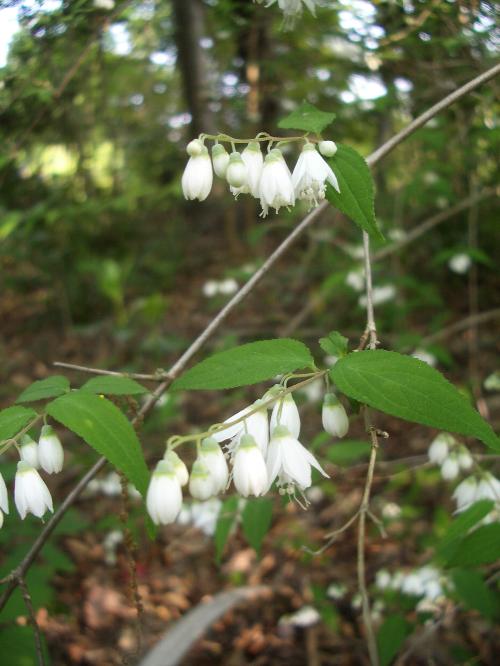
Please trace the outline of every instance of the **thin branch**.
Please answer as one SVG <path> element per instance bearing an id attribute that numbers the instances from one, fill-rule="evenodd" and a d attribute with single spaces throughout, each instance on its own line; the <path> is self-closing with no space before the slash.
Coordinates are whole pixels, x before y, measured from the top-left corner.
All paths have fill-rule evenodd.
<path id="1" fill-rule="evenodd" d="M 54 366 L 97 375 L 124 377 L 140 380 L 151 381 L 162 381 L 166 376 L 164 372 L 160 371 L 154 374 L 132 373 L 102 369 L 84 366 L 63 362 L 56 361 L 52 363 Z"/>
<path id="2" fill-rule="evenodd" d="M 366 293 L 366 314 L 367 312 L 366 332 L 368 335 L 370 349 L 375 349 L 378 343 L 377 338 L 377 332 L 374 313 L 373 294 L 372 273 L 370 253 L 370 242 L 369 235 L 365 232 L 363 232 L 364 265 L 365 269 Z"/>
<path id="3" fill-rule="evenodd" d="M 28 613 L 29 620 L 34 632 L 35 646 L 38 666 L 45 666 L 45 660 L 44 660 L 42 643 L 40 629 L 38 625 L 34 611 L 32 600 L 27 584 L 24 578 L 20 576 L 18 584 L 22 592 L 23 597 Z"/>
<path id="4" fill-rule="evenodd" d="M 500 308 L 496 308 L 476 315 L 469 316 L 458 321 L 440 330 L 421 339 L 419 343 L 420 346 L 424 346 L 430 344 L 447 337 L 455 334 L 463 330 L 467 330 L 473 325 L 478 325 L 495 319 L 500 318 Z"/>

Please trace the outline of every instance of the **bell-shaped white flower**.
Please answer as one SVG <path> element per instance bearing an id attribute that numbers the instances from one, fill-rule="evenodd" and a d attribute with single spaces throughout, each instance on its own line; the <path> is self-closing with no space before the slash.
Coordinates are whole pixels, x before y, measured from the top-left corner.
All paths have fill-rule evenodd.
<path id="1" fill-rule="evenodd" d="M 188 482 L 189 478 L 188 470 L 185 464 L 174 450 L 167 449 L 164 454 L 163 459 L 172 467 L 181 486 L 185 486 Z"/>
<path id="2" fill-rule="evenodd" d="M 266 217 L 270 208 L 275 208 L 276 214 L 282 206 L 289 207 L 295 205 L 295 196 L 291 174 L 280 150 L 274 149 L 267 154 L 265 159 L 260 180 L 259 189 L 259 196 L 262 209 L 261 216 Z"/>
<path id="3" fill-rule="evenodd" d="M 445 459 L 441 466 L 441 475 L 444 480 L 450 481 L 456 479 L 460 472 L 460 468 L 458 460 L 458 456 L 454 453 L 452 453 Z"/>
<path id="4" fill-rule="evenodd" d="M 202 441 L 198 459 L 204 463 L 212 478 L 213 486 L 213 493 L 216 494 L 225 490 L 228 484 L 229 474 L 227 463 L 224 455 L 216 439 L 209 437 Z"/>
<path id="5" fill-rule="evenodd" d="M 489 499 L 500 503 L 500 481 L 490 473 L 484 473 L 477 486 L 474 502 L 484 499 Z"/>
<path id="6" fill-rule="evenodd" d="M 38 457 L 40 465 L 45 471 L 50 474 L 59 472 L 63 469 L 64 453 L 60 440 L 52 427 L 48 425 L 42 426 L 38 447 Z"/>
<path id="7" fill-rule="evenodd" d="M 259 187 L 263 168 L 264 160 L 261 150 L 260 145 L 257 141 L 251 141 L 242 152 L 241 156 L 246 168 L 247 177 L 246 182 L 248 190 L 255 198 L 259 198 Z"/>
<path id="8" fill-rule="evenodd" d="M 222 178 L 225 178 L 230 158 L 225 148 L 220 144 L 215 144 L 212 148 L 212 157 L 213 167 L 216 175 Z"/>
<path id="9" fill-rule="evenodd" d="M 468 449 L 464 446 L 460 446 L 457 451 L 459 465 L 462 470 L 466 470 L 470 469 L 473 465 L 473 459 Z"/>
<path id="10" fill-rule="evenodd" d="M 300 415 L 298 409 L 291 393 L 290 392 L 276 402 L 273 408 L 270 421 L 270 432 L 272 433 L 277 426 L 281 425 L 288 429 L 288 430 L 294 438 L 298 438 L 300 433 L 301 424 Z"/>
<path id="11" fill-rule="evenodd" d="M 452 447 L 456 444 L 456 440 L 448 433 L 439 433 L 429 446 L 428 453 L 429 461 L 436 464 L 441 465 L 448 456 L 451 447 Z"/>
<path id="12" fill-rule="evenodd" d="M 323 156 L 327 157 L 331 157 L 335 155 L 338 149 L 334 141 L 329 140 L 319 142 L 318 147 L 319 151 Z"/>
<path id="13" fill-rule="evenodd" d="M 262 407 L 246 418 L 238 423 L 233 423 L 262 404 L 263 400 L 257 400 L 256 402 L 240 411 L 232 416 L 224 422 L 228 427 L 213 434 L 213 437 L 218 443 L 229 439 L 233 440 L 232 445 L 228 448 L 232 453 L 239 442 L 241 435 L 245 433 L 252 435 L 264 456 L 266 455 L 269 438 L 269 425 L 266 408 Z"/>
<path id="14" fill-rule="evenodd" d="M 322 422 L 324 430 L 333 436 L 341 438 L 347 434 L 349 427 L 349 420 L 345 409 L 334 393 L 327 393 L 324 398 L 322 409 Z"/>
<path id="15" fill-rule="evenodd" d="M 217 492 L 216 487 L 214 483 L 214 479 L 205 463 L 197 457 L 192 467 L 189 482 L 189 490 L 192 497 L 201 501 L 207 500 Z"/>
<path id="16" fill-rule="evenodd" d="M 233 473 L 233 481 L 237 490 L 243 497 L 264 495 L 268 487 L 268 478 L 265 461 L 261 451 L 253 436 L 248 434 L 243 434 L 240 439 L 234 456 Z"/>
<path id="17" fill-rule="evenodd" d="M 38 445 L 29 435 L 26 434 L 21 437 L 20 446 L 20 459 L 26 462 L 31 466 L 37 469 L 39 468 Z"/>
<path id="18" fill-rule="evenodd" d="M 191 157 L 195 157 L 201 155 L 204 149 L 204 145 L 202 141 L 198 139 L 194 139 L 187 144 L 186 150 L 187 154 Z"/>
<path id="19" fill-rule="evenodd" d="M 31 513 L 40 518 L 44 515 L 47 509 L 53 513 L 53 507 L 51 495 L 46 485 L 40 476 L 37 470 L 26 462 L 21 460 L 17 465 L 17 470 L 15 478 L 14 496 L 16 507 L 21 519 L 25 518 L 27 513 Z"/>
<path id="20" fill-rule="evenodd" d="M 8 515 L 9 511 L 8 493 L 6 485 L 2 475 L 0 474 L 0 510 Z"/>
<path id="21" fill-rule="evenodd" d="M 319 205 L 325 197 L 326 187 L 326 182 L 330 183 L 339 193 L 340 191 L 337 179 L 332 169 L 317 151 L 314 145 L 310 143 L 306 143 L 303 148 L 295 167 L 292 176 L 292 181 L 295 193 L 296 199 L 306 200 L 311 208 Z"/>
<path id="22" fill-rule="evenodd" d="M 233 151 L 230 155 L 229 162 L 226 173 L 226 179 L 231 188 L 241 188 L 247 185 L 247 168 L 241 156 L 237 151 Z"/>
<path id="23" fill-rule="evenodd" d="M 184 197 L 188 200 L 198 199 L 200 201 L 204 201 L 208 196 L 212 188 L 213 178 L 212 163 L 207 148 L 203 146 L 200 154 L 190 157 L 183 174 L 182 179 L 182 186 Z"/>
<path id="24" fill-rule="evenodd" d="M 314 456 L 293 436 L 288 428 L 280 425 L 273 429 L 267 457 L 267 469 L 269 481 L 269 488 L 277 478 L 278 485 L 284 487 L 289 494 L 293 494 L 296 485 L 301 491 L 311 486 L 311 467 L 315 467 L 323 476 L 329 477 Z"/>
<path id="25" fill-rule="evenodd" d="M 452 497 L 457 502 L 457 511 L 462 511 L 468 508 L 472 503 L 476 501 L 476 496 L 478 488 L 476 477 L 472 476 L 463 480 L 454 490 Z"/>
<path id="26" fill-rule="evenodd" d="M 152 475 L 148 489 L 146 499 L 146 504 L 149 515 L 155 524 L 160 524 L 164 525 L 169 524 L 175 521 L 182 507 L 182 493 L 179 481 L 173 466 L 164 460 L 158 461 L 158 463 Z"/>

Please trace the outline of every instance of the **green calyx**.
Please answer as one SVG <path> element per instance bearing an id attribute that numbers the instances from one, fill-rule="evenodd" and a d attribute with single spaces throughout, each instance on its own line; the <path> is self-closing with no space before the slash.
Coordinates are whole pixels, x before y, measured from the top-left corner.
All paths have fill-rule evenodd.
<path id="1" fill-rule="evenodd" d="M 197 459 L 193 464 L 190 476 L 191 476 L 191 479 L 198 478 L 206 478 L 209 476 L 209 472 L 205 464 L 201 460 Z"/>
<path id="2" fill-rule="evenodd" d="M 41 436 L 44 437 L 55 436 L 55 432 L 52 426 L 48 425 L 44 425 L 41 429 Z"/>
<path id="3" fill-rule="evenodd" d="M 36 443 L 30 435 L 26 434 L 23 434 L 20 441 L 21 446 L 29 445 L 32 444 L 36 444 Z"/>
<path id="4" fill-rule="evenodd" d="M 215 144 L 212 148 L 212 157 L 215 158 L 223 154 L 227 154 L 227 152 L 223 145 L 219 144 Z"/>
<path id="5" fill-rule="evenodd" d="M 238 449 L 243 448 L 248 448 L 246 449 L 257 447 L 257 445 L 255 440 L 253 436 L 247 433 L 246 433 L 241 436 L 241 437 Z"/>
<path id="6" fill-rule="evenodd" d="M 230 154 L 230 163 L 243 163 L 242 157 L 241 156 L 239 152 L 235 151 Z"/>
<path id="7" fill-rule="evenodd" d="M 155 476 L 160 476 L 164 475 L 166 476 L 175 477 L 175 472 L 171 464 L 165 460 L 162 460 L 158 462 L 153 474 Z"/>
<path id="8" fill-rule="evenodd" d="M 326 393 L 324 397 L 324 405 L 329 407 L 333 407 L 339 405 L 339 401 L 337 397 L 334 393 Z"/>
<path id="9" fill-rule="evenodd" d="M 279 425 L 274 428 L 274 429 L 272 433 L 272 438 L 278 438 L 289 437 L 290 433 L 289 429 L 284 426 L 280 425 Z"/>
<path id="10" fill-rule="evenodd" d="M 208 437 L 203 439 L 201 443 L 201 449 L 203 453 L 216 453 L 220 452 L 220 447 L 217 441 L 214 437 Z"/>

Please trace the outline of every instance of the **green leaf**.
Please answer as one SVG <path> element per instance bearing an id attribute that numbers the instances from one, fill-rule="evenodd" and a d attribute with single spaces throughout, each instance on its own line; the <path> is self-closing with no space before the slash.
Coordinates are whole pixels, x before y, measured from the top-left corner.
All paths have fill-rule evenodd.
<path id="1" fill-rule="evenodd" d="M 278 127 L 282 129 L 289 129 L 302 130 L 319 134 L 329 125 L 335 120 L 335 114 L 321 111 L 314 106 L 305 101 L 301 105 L 278 123 Z"/>
<path id="2" fill-rule="evenodd" d="M 14 406 L 0 411 L 0 441 L 8 439 L 14 436 L 32 420 L 38 415 L 33 409 Z"/>
<path id="3" fill-rule="evenodd" d="M 327 185 L 326 196 L 329 202 L 350 218 L 372 237 L 381 240 L 385 240 L 377 225 L 374 208 L 374 186 L 371 172 L 364 158 L 352 148 L 341 144 L 337 144 L 338 149 L 335 155 L 327 160 L 338 180 L 340 194 L 331 185 Z"/>
<path id="4" fill-rule="evenodd" d="M 336 442 L 330 446 L 326 454 L 328 460 L 335 464 L 343 466 L 348 465 L 364 457 L 368 457 L 372 446 L 368 442 L 352 440 L 353 441 L 348 441 Z"/>
<path id="5" fill-rule="evenodd" d="M 259 555 L 263 540 L 268 531 L 271 524 L 273 503 L 268 499 L 260 498 L 253 500 L 249 500 L 246 505 L 242 513 L 242 522 L 243 532 L 248 542 L 255 550 Z"/>
<path id="6" fill-rule="evenodd" d="M 214 539 L 216 555 L 216 563 L 220 563 L 223 551 L 236 520 L 239 498 L 235 496 L 226 500 L 223 504 L 220 510 L 214 534 Z"/>
<path id="7" fill-rule="evenodd" d="M 44 399 L 56 397 L 68 392 L 70 389 L 70 385 L 67 378 L 59 375 L 55 375 L 42 380 L 36 381 L 33 383 L 23 391 L 16 401 L 16 403 L 33 402 Z"/>
<path id="8" fill-rule="evenodd" d="M 478 438 L 495 450 L 500 450 L 500 441 L 489 425 L 472 406 L 465 396 L 460 393 L 444 376 L 427 364 L 415 358 L 384 350 L 371 350 L 352 353 L 337 362 L 330 371 L 330 376 L 340 391 L 360 402 L 396 417 L 448 431 Z"/>
<path id="9" fill-rule="evenodd" d="M 484 564 L 489 564 L 498 561 L 500 554 L 500 524 L 496 523 L 492 523 L 480 527 L 467 536 L 460 542 L 459 546 L 448 561 L 448 566 L 476 566 Z"/>
<path id="10" fill-rule="evenodd" d="M 35 649 L 33 630 L 31 626 L 21 626 L 14 625 L 10 626 L 3 626 L 0 630 L 0 654 L 3 654 L 6 661 L 10 666 L 33 666 L 33 664 L 39 663 Z M 51 663 L 48 655 L 45 637 L 41 631 L 41 638 L 43 658 L 43 663 L 47 664 Z M 20 615 L 27 614 L 25 605 Z M 21 594 L 17 589 L 15 593 L 21 598 Z"/>
<path id="11" fill-rule="evenodd" d="M 313 367 L 314 361 L 308 348 L 301 342 L 291 339 L 283 338 L 248 343 L 213 355 L 191 368 L 172 384 L 172 389 L 226 389 L 253 384 L 270 379 L 279 374 L 291 372 L 300 368 Z"/>
<path id="12" fill-rule="evenodd" d="M 401 615 L 392 615 L 385 620 L 378 631 L 377 638 L 380 666 L 388 666 L 396 655 L 401 647 L 405 639 L 410 632 L 411 627 Z"/>
<path id="13" fill-rule="evenodd" d="M 92 378 L 85 383 L 79 390 L 99 394 L 128 395 L 142 394 L 148 392 L 146 388 L 131 378 L 115 376 L 102 376 Z"/>
<path id="14" fill-rule="evenodd" d="M 490 513 L 494 506 L 494 501 L 485 499 L 476 502 L 454 519 L 443 536 L 440 538 L 438 548 L 438 555 L 447 558 L 456 550 L 457 544 L 469 531 L 473 527 L 487 515 Z"/>
<path id="15" fill-rule="evenodd" d="M 338 331 L 333 331 L 327 335 L 329 336 L 319 339 L 319 343 L 322 349 L 328 354 L 340 358 L 346 356 L 348 352 L 348 339 L 340 334 Z"/>
<path id="16" fill-rule="evenodd" d="M 47 413 L 66 427 L 74 432 L 99 453 L 104 456 L 134 484 L 141 494 L 145 495 L 149 480 L 149 473 L 144 460 L 138 438 L 131 424 L 117 407 L 107 399 L 81 391 L 74 391 L 56 399 L 47 405 Z"/>
<path id="17" fill-rule="evenodd" d="M 479 572 L 472 570 L 455 570 L 452 575 L 455 593 L 467 608 L 478 610 L 487 619 L 492 620 L 498 615 L 499 609 L 499 605 L 497 597 L 494 592 L 487 587 L 483 577 Z"/>

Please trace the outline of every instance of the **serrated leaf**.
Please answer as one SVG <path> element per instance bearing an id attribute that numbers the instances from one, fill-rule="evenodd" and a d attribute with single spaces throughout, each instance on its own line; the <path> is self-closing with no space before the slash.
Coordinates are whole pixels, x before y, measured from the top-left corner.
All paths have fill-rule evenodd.
<path id="1" fill-rule="evenodd" d="M 453 551 L 449 551 L 450 545 L 453 548 L 454 543 L 466 536 L 470 529 L 490 513 L 494 506 L 494 501 L 485 499 L 474 503 L 453 520 L 446 531 L 444 535 L 440 538 L 438 548 L 438 554 L 443 556 L 450 555 Z"/>
<path id="2" fill-rule="evenodd" d="M 467 570 L 457 570 L 453 572 L 452 577 L 455 593 L 467 608 L 478 610 L 483 616 L 492 621 L 499 614 L 499 606 L 498 599 L 494 592 L 487 587 L 483 577 L 479 572 L 469 569 Z"/>
<path id="3" fill-rule="evenodd" d="M 146 388 L 131 378 L 114 376 L 102 376 L 98 377 L 94 377 L 87 381 L 79 390 L 98 394 L 129 395 L 142 394 L 148 392 Z"/>
<path id="4" fill-rule="evenodd" d="M 65 377 L 60 375 L 55 375 L 42 380 L 35 381 L 23 391 L 16 401 L 16 403 L 33 402 L 44 399 L 56 397 L 68 392 L 70 388 L 69 380 Z"/>
<path id="5" fill-rule="evenodd" d="M 348 339 L 340 334 L 338 331 L 332 331 L 327 336 L 320 339 L 319 343 L 322 349 L 328 354 L 340 358 L 347 355 L 348 351 Z"/>
<path id="6" fill-rule="evenodd" d="M 271 524 L 273 503 L 268 499 L 260 498 L 253 500 L 249 500 L 246 505 L 242 513 L 242 526 L 244 535 L 248 542 L 259 555 L 263 540 L 268 531 Z"/>
<path id="7" fill-rule="evenodd" d="M 289 129 L 302 130 L 319 134 L 329 125 L 335 120 L 335 113 L 325 112 L 318 109 L 309 103 L 304 101 L 300 106 L 283 119 L 279 121 L 278 126 L 283 129 Z"/>
<path id="8" fill-rule="evenodd" d="M 443 375 L 427 364 L 413 357 L 383 350 L 371 350 L 352 353 L 337 362 L 330 371 L 330 376 L 340 391 L 360 402 L 393 416 L 454 433 L 476 437 L 495 450 L 500 450 L 500 441 L 489 425 L 472 406 L 465 396 L 458 391 Z"/>
<path id="9" fill-rule="evenodd" d="M 202 389 L 228 389 L 258 383 L 272 378 L 280 374 L 294 371 L 300 368 L 310 368 L 314 366 L 314 361 L 308 348 L 301 342 L 291 339 L 284 338 L 247 343 L 229 350 L 217 353 L 202 361 L 189 370 L 172 384 L 172 390 L 185 389 L 189 390 Z"/>
<path id="10" fill-rule="evenodd" d="M 134 484 L 141 494 L 145 495 L 149 480 L 149 473 L 144 460 L 138 438 L 131 424 L 119 409 L 107 399 L 82 391 L 74 391 L 56 399 L 47 405 L 47 413 L 66 427 L 74 432 L 99 453 L 104 456 Z"/>
<path id="11" fill-rule="evenodd" d="M 32 420 L 38 415 L 33 409 L 17 406 L 13 406 L 0 411 L 0 442 L 15 436 L 19 432 Z"/>
<path id="12" fill-rule="evenodd" d="M 500 524 L 496 523 L 492 523 L 480 527 L 467 536 L 460 542 L 459 546 L 447 562 L 448 566 L 477 566 L 485 564 L 489 564 L 498 561 L 500 554 Z"/>
<path id="13" fill-rule="evenodd" d="M 393 615 L 386 618 L 378 631 L 377 638 L 377 643 L 379 655 L 380 666 L 388 666 L 392 661 L 398 652 L 404 641 L 410 632 L 411 628 L 402 615 Z"/>
<path id="14" fill-rule="evenodd" d="M 214 534 L 214 540 L 216 555 L 216 562 L 220 563 L 223 551 L 236 520 L 239 499 L 235 496 L 227 499 L 223 504 L 220 510 Z"/>
<path id="15" fill-rule="evenodd" d="M 328 201 L 351 219 L 372 237 L 381 240 L 385 240 L 376 222 L 374 206 L 374 186 L 371 172 L 364 158 L 351 147 L 341 144 L 337 144 L 337 151 L 335 155 L 327 160 L 337 178 L 340 192 L 336 191 L 331 185 L 327 184 L 326 195 Z"/>

